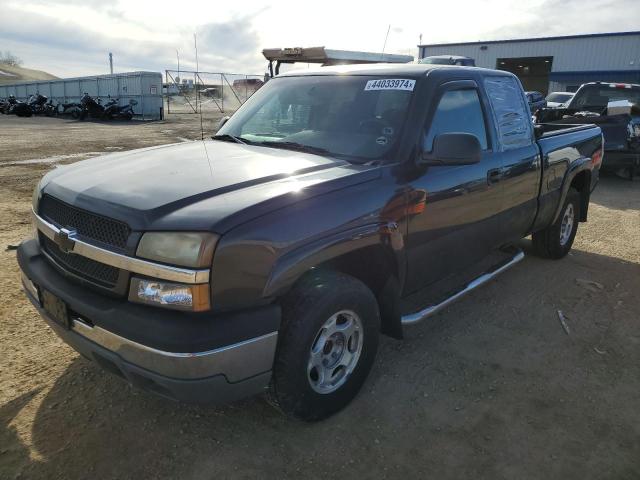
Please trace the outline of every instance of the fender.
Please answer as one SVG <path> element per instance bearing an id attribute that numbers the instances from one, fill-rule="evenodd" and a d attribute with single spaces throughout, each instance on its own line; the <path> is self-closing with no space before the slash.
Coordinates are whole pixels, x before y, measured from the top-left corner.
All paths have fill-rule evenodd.
<path id="1" fill-rule="evenodd" d="M 591 174 L 592 170 L 593 170 L 591 157 L 583 157 L 572 162 L 566 172 L 563 181 L 561 188 L 561 195 L 554 215 L 550 224 L 555 223 L 561 213 L 562 208 L 566 199 L 568 192 L 573 181 L 576 176 L 583 171 L 587 171 Z M 591 192 L 589 188 L 587 195 Z"/>
<path id="2" fill-rule="evenodd" d="M 265 297 L 276 297 L 287 292 L 301 276 L 313 268 L 345 254 L 376 245 L 381 246 L 396 262 L 401 283 L 405 275 L 404 248 L 404 240 L 402 232 L 398 225 L 392 222 L 379 221 L 342 231 L 301 246 L 281 257 L 277 262 L 272 270 L 263 292 Z"/>

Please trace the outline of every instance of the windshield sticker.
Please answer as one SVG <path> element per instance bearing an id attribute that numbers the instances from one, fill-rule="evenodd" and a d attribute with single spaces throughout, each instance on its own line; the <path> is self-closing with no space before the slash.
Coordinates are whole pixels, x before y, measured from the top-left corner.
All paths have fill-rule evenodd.
<path id="1" fill-rule="evenodd" d="M 415 84 L 415 80 L 405 79 L 379 79 L 375 80 L 368 80 L 363 91 L 386 90 L 392 90 L 413 91 Z"/>

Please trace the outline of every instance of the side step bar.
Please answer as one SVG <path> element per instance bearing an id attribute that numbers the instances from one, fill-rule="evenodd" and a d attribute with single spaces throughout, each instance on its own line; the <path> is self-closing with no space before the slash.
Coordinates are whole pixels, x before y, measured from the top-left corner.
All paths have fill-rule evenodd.
<path id="1" fill-rule="evenodd" d="M 401 321 L 402 325 L 410 325 L 421 321 L 433 315 L 451 304 L 465 295 L 491 280 L 499 274 L 513 266 L 524 258 L 524 253 L 519 249 L 510 260 L 497 268 L 478 277 L 469 283 L 461 290 L 437 304 L 429 306 L 420 311 L 410 314 L 401 316 Z"/>

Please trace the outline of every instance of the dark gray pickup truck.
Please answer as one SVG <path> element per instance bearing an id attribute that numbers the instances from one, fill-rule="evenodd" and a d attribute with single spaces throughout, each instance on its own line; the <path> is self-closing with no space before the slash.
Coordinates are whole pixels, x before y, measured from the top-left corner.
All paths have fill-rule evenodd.
<path id="1" fill-rule="evenodd" d="M 511 73 L 473 68 L 413 64 L 339 67 L 281 75 L 266 84 L 230 118 L 212 139 L 113 154 L 55 169 L 43 178 L 33 193 L 35 237 L 20 244 L 18 255 L 26 294 L 52 329 L 84 356 L 136 386 L 179 401 L 222 402 L 266 391 L 270 400 L 290 416 L 306 420 L 319 420 L 343 408 L 358 393 L 374 361 L 381 332 L 401 339 L 405 327 L 427 317 L 523 258 L 516 242 L 532 233 L 535 250 L 544 257 L 561 258 L 570 250 L 579 222 L 586 221 L 590 194 L 597 183 L 603 139 L 598 126 L 533 126 L 521 84 Z"/>

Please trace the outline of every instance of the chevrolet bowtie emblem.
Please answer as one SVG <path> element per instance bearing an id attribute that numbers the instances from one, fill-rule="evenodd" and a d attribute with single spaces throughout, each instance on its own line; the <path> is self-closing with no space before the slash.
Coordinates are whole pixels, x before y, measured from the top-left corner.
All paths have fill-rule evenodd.
<path id="1" fill-rule="evenodd" d="M 69 230 L 64 228 L 54 234 L 54 241 L 63 252 L 67 253 L 72 251 L 75 245 L 75 241 L 69 237 L 75 236 L 76 232 L 75 230 Z"/>

